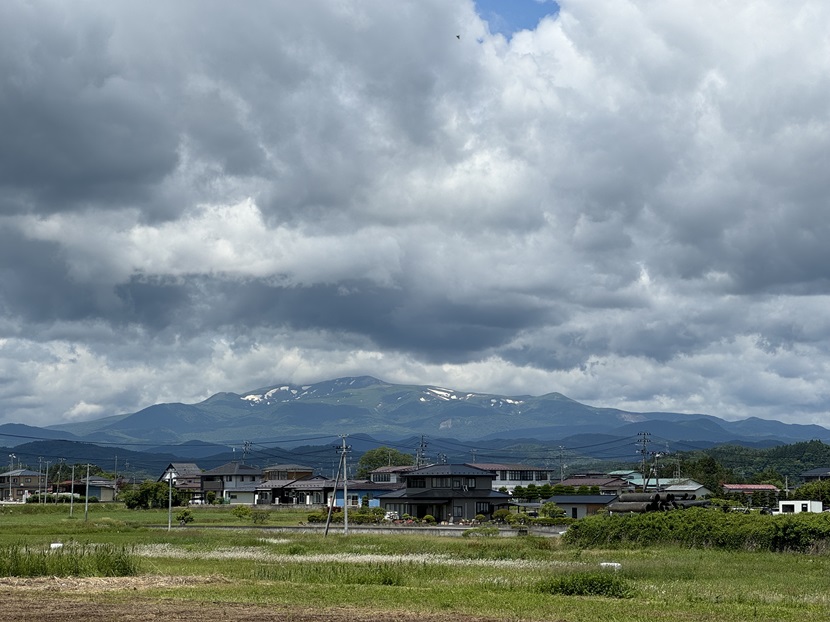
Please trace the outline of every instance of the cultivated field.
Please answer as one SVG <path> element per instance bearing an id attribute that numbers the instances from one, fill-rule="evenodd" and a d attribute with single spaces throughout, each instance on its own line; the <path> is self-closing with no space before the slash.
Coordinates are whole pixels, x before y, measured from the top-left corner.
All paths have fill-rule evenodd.
<path id="1" fill-rule="evenodd" d="M 622 550 L 581 550 L 569 548 L 555 538 L 437 537 L 414 535 L 371 536 L 334 530 L 325 539 L 321 533 L 296 533 L 277 530 L 279 524 L 296 526 L 306 514 L 274 511 L 264 527 L 232 515 L 227 508 L 194 510 L 195 521 L 187 527 L 167 531 L 167 511 L 130 511 L 104 504 L 90 507 L 88 522 L 79 506 L 69 518 L 67 507 L 0 507 L 0 557 L 19 571 L 0 576 L 0 619 L 41 621 L 184 620 L 211 621 L 264 620 L 325 621 L 357 620 L 410 621 L 453 620 L 661 621 L 830 620 L 830 559 L 829 555 L 649 548 Z M 63 562 L 50 575 L 35 571 L 63 557 L 106 549 L 129 557 L 130 576 L 66 576 Z M 619 563 L 619 571 L 600 567 L 602 561 Z M 64 546 L 53 551 L 49 545 L 59 542 Z M 231 529 L 207 529 L 212 525 Z"/>

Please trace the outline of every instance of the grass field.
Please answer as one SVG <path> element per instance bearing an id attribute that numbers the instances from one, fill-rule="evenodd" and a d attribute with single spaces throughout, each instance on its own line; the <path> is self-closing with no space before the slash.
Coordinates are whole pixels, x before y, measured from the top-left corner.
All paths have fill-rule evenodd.
<path id="1" fill-rule="evenodd" d="M 830 556 L 654 548 L 631 550 L 579 550 L 566 547 L 557 538 L 521 537 L 444 538 L 418 535 L 386 535 L 297 533 L 259 527 L 233 516 L 226 508 L 197 508 L 190 526 L 166 531 L 167 511 L 129 511 L 114 505 L 91 505 L 88 520 L 79 506 L 70 519 L 67 507 L 3 507 L 0 511 L 0 546 L 48 547 L 53 541 L 89 547 L 102 544 L 128 547 L 137 558 L 141 576 L 193 578 L 173 585 L 151 583 L 141 591 L 115 589 L 95 594 L 95 603 L 125 603 L 137 598 L 215 607 L 217 603 L 281 607 L 302 606 L 305 610 L 342 608 L 371 612 L 419 616 L 473 616 L 502 620 L 632 621 L 647 620 L 705 620 L 709 621 L 830 619 Z M 598 595 L 568 595 L 550 587 L 564 584 L 595 587 L 609 576 L 623 589 L 622 598 Z M 267 526 L 296 526 L 307 513 L 274 512 Z M 620 563 L 620 571 L 601 569 L 600 562 Z M 220 530 L 206 528 L 213 526 L 237 527 Z"/>

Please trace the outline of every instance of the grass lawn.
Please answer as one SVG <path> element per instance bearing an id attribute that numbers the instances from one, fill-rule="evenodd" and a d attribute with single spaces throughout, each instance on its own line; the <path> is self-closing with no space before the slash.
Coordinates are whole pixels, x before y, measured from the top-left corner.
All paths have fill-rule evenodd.
<path id="1" fill-rule="evenodd" d="M 226 508 L 194 508 L 195 521 L 187 528 L 167 531 L 167 511 L 128 511 L 116 505 L 92 505 L 86 522 L 82 505 L 70 519 L 67 507 L 29 509 L 5 506 L 0 512 L 0 547 L 21 544 L 46 547 L 53 541 L 129 546 L 139 558 L 141 574 L 149 575 L 214 578 L 170 587 L 151 587 L 141 592 L 142 597 L 203 603 L 241 603 L 282 606 L 301 601 L 305 606 L 350 607 L 368 611 L 472 615 L 508 620 L 626 621 L 681 620 L 733 621 L 829 619 L 830 615 L 830 556 L 757 552 L 730 552 L 660 547 L 634 550 L 582 550 L 566 547 L 556 538 L 453 538 L 403 534 L 387 535 L 299 533 L 264 529 L 233 516 Z M 566 583 L 592 587 L 610 577 L 627 590 L 625 599 L 599 595 L 569 595 L 549 588 Z M 308 512 L 295 513 L 276 511 L 266 525 L 297 525 Z M 116 602 L 137 598 L 130 590 L 114 590 L 94 595 L 96 600 Z M 600 562 L 619 562 L 620 571 L 601 569 Z M 198 528 L 221 525 L 238 528 L 223 530 Z"/>

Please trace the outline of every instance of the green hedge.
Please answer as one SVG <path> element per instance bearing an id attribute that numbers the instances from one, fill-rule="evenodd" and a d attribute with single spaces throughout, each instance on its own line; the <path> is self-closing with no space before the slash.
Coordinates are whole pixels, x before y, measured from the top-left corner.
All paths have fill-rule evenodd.
<path id="1" fill-rule="evenodd" d="M 830 539 L 830 514 L 767 515 L 726 513 L 700 508 L 692 508 L 684 511 L 660 512 L 588 517 L 572 524 L 564 535 L 565 542 L 578 547 L 638 547 L 667 544 L 699 548 L 713 548 L 735 550 L 804 551 L 824 546 Z"/>

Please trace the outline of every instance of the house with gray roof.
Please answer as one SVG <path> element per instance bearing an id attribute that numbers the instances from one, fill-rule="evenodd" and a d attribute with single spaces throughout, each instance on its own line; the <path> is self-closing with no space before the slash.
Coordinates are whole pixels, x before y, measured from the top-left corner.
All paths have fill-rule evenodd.
<path id="1" fill-rule="evenodd" d="M 238 504 L 253 504 L 257 502 L 258 496 L 258 488 L 263 471 L 259 467 L 242 464 L 238 462 L 231 462 L 216 468 L 201 473 L 202 494 L 206 497 L 209 492 L 213 492 L 227 503 Z"/>
<path id="2" fill-rule="evenodd" d="M 480 514 L 490 518 L 495 510 L 509 507 L 511 495 L 492 489 L 495 476 L 491 471 L 464 464 L 439 464 L 413 470 L 403 474 L 404 488 L 379 496 L 379 505 L 388 512 L 397 512 L 398 516 L 408 515 L 419 519 L 431 514 L 439 522 L 457 522 L 463 520 L 471 520 Z"/>

